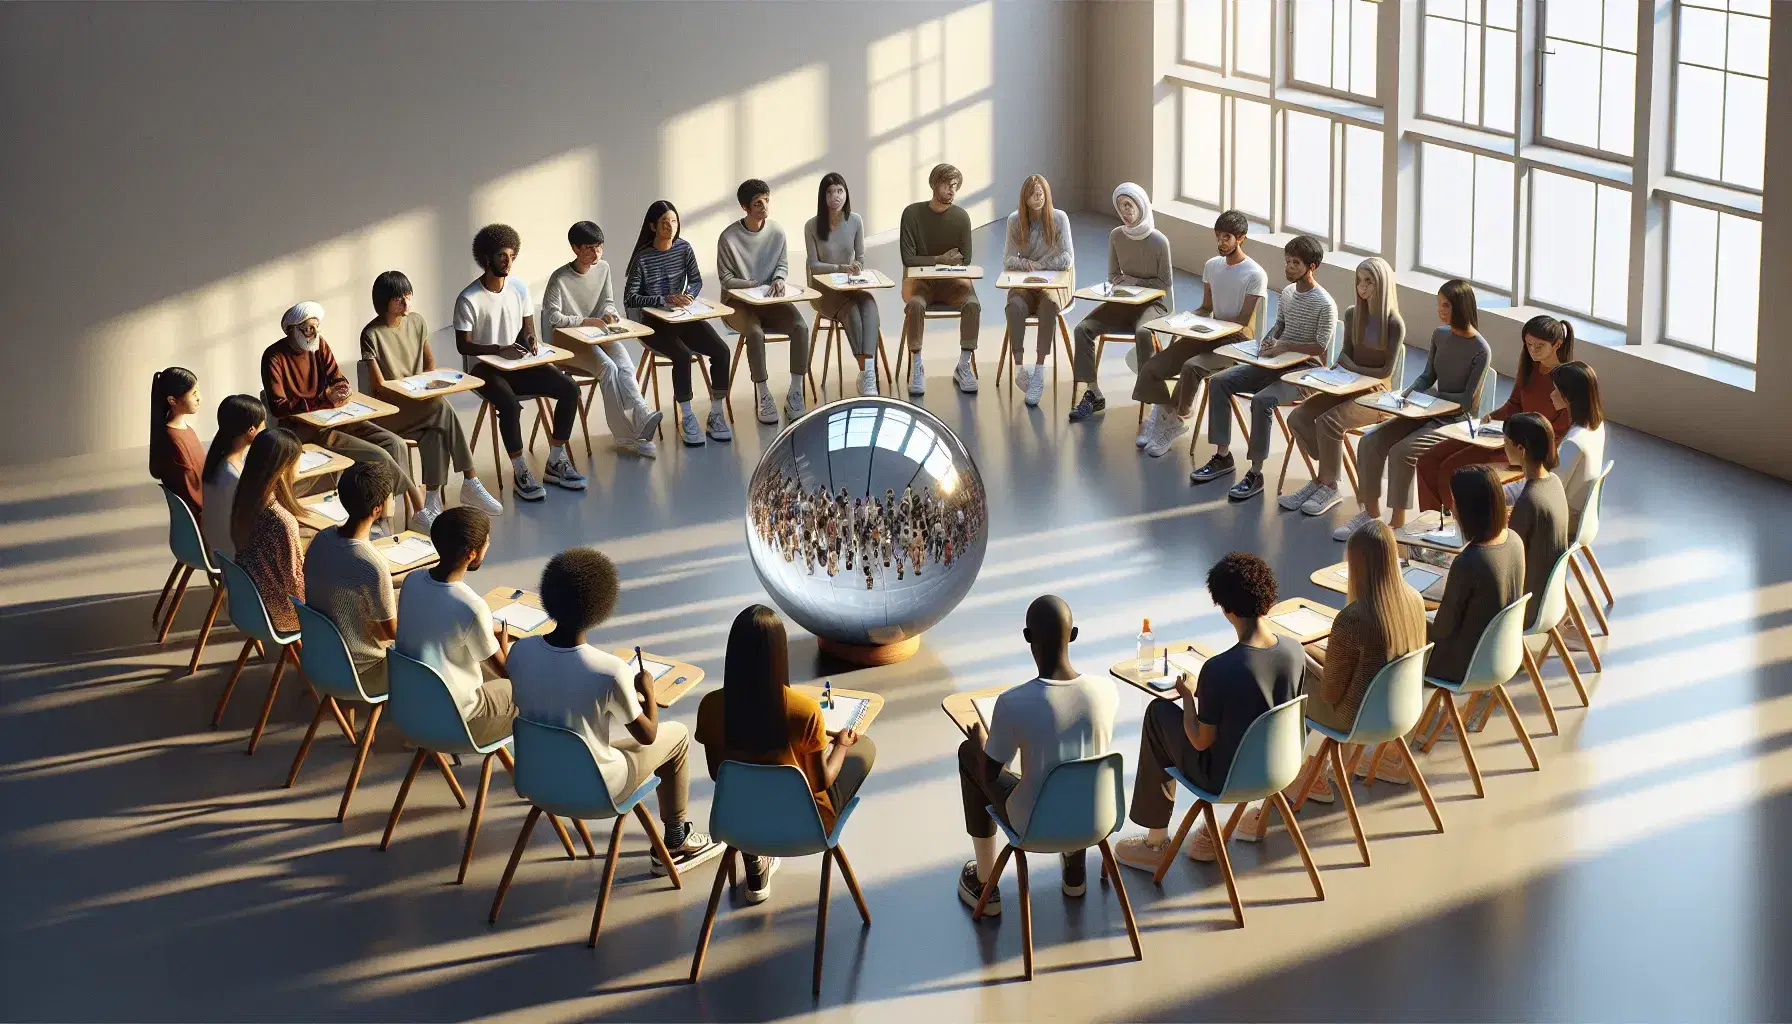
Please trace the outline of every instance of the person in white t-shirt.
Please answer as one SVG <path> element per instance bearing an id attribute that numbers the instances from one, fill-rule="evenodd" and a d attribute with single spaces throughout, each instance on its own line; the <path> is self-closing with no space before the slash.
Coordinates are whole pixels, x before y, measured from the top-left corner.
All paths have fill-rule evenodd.
<path id="1" fill-rule="evenodd" d="M 1106 755 L 1110 750 L 1118 696 L 1111 678 L 1079 674 L 1071 664 L 1068 647 L 1078 636 L 1069 606 L 1059 597 L 1044 594 L 1029 605 L 1023 635 L 1032 650 L 1038 673 L 1034 679 L 1004 691 L 997 699 L 987 733 L 981 722 L 973 724 L 959 750 L 959 770 L 967 833 L 971 836 L 976 856 L 962 868 L 958 882 L 959 899 L 974 909 L 994 867 L 999 847 L 998 831 L 986 808 L 993 807 L 1018 832 L 1025 832 L 1039 789 L 1051 769 L 1062 762 Z M 1062 855 L 1062 889 L 1066 896 L 1081 897 L 1086 891 L 1085 850 Z M 984 907 L 984 914 L 1000 914 L 999 889 Z M 1019 776 L 1005 767 L 1018 754 L 1022 766 Z"/>
<path id="2" fill-rule="evenodd" d="M 691 830 L 687 821 L 689 732 L 681 723 L 658 721 L 651 674 L 643 669 L 631 673 L 623 660 L 586 643 L 586 633 L 609 617 L 619 597 L 619 582 L 613 561 L 593 548 L 571 548 L 552 557 L 544 569 L 539 583 L 542 606 L 556 623 L 551 633 L 518 641 L 509 652 L 508 666 L 519 715 L 532 722 L 569 729 L 583 735 L 613 800 L 621 802 L 654 774 L 661 781 L 656 791 L 667 849 L 678 869 L 687 869 L 720 853 L 722 847 L 705 834 Z M 656 852 L 650 866 L 656 876 L 668 873 Z M 626 738 L 611 740 L 618 725 L 626 732 Z"/>
<path id="3" fill-rule="evenodd" d="M 437 670 L 457 704 L 476 743 L 484 746 L 509 736 L 516 710 L 507 673 L 505 646 L 482 597 L 464 582 L 467 572 L 478 570 L 489 547 L 490 519 L 484 512 L 468 505 L 445 509 L 431 525 L 430 536 L 440 561 L 428 570 L 409 573 L 400 590 L 395 650 Z"/>
<path id="4" fill-rule="evenodd" d="M 454 306 L 453 322 L 458 350 L 465 360 L 465 369 L 486 382 L 477 392 L 498 411 L 501 439 L 511 460 L 519 499 L 540 502 L 546 493 L 526 463 L 521 428 L 522 398 L 546 397 L 554 402 L 550 455 L 544 473 L 547 481 L 570 490 L 583 491 L 587 480 L 573 466 L 566 449 L 580 410 L 579 386 L 553 363 L 505 370 L 477 358 L 484 355 L 519 360 L 540 350 L 532 303 L 526 284 L 510 273 L 520 251 L 520 235 L 509 225 L 493 224 L 481 228 L 473 240 L 472 253 L 483 274 L 459 293 Z"/>
<path id="5" fill-rule="evenodd" d="M 1240 333 L 1212 339 L 1179 337 L 1140 366 L 1133 399 L 1151 406 L 1134 444 L 1161 455 L 1192 429 L 1190 420 L 1199 383 L 1208 375 L 1231 364 L 1211 353 L 1224 344 L 1255 339 L 1255 323 L 1259 309 L 1266 301 L 1268 276 L 1261 266 L 1245 254 L 1242 247 L 1250 225 L 1245 214 L 1231 209 L 1216 218 L 1214 230 L 1218 254 L 1207 262 L 1202 272 L 1203 300 L 1196 315 L 1246 325 Z M 1167 383 L 1173 378 L 1178 379 L 1173 393 Z"/>

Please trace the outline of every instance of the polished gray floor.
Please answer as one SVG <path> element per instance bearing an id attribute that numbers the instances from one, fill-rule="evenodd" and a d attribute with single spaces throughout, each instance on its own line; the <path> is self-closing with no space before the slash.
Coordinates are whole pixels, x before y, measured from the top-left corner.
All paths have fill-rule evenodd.
<path id="1" fill-rule="evenodd" d="M 165 513 L 134 452 L 0 471 L 0 902 L 0 1017 L 7 1019 L 1023 1020 L 1178 1019 L 1772 1020 L 1792 1018 L 1792 899 L 1783 865 L 1792 848 L 1792 549 L 1786 526 L 1791 486 L 1619 428 L 1600 554 L 1619 596 L 1590 710 L 1579 710 L 1557 664 L 1550 675 L 1564 733 L 1537 739 L 1544 771 L 1534 774 L 1498 721 L 1479 740 L 1489 796 L 1477 802 L 1453 747 L 1424 758 L 1449 830 L 1437 836 L 1410 789 L 1360 788 L 1375 866 L 1359 867 L 1341 810 L 1312 807 L 1303 816 L 1329 895 L 1316 903 L 1285 834 L 1236 852 L 1248 927 L 1233 929 L 1215 869 L 1179 861 L 1161 890 L 1130 870 L 1126 879 L 1144 931 L 1145 963 L 1132 963 L 1112 891 L 1063 900 L 1050 862 L 1034 871 L 1038 976 L 1021 984 L 1017 914 L 975 926 L 954 896 L 955 873 L 965 857 L 952 752 L 960 737 L 937 707 L 946 693 L 1026 678 L 1031 664 L 1018 632 L 1025 604 L 1042 591 L 1062 594 L 1079 613 L 1078 665 L 1097 672 L 1129 652 L 1142 615 L 1166 637 L 1224 633 L 1199 584 L 1207 564 L 1229 549 L 1260 551 L 1279 569 L 1287 593 L 1335 601 L 1306 575 L 1342 556 L 1327 526 L 1188 484 L 1185 453 L 1151 461 L 1136 452 L 1120 351 L 1103 368 L 1115 405 L 1101 424 L 1068 426 L 1068 376 L 1036 411 L 990 386 L 972 400 L 951 391 L 949 328 L 934 327 L 929 407 L 963 436 L 990 487 L 992 544 L 978 584 L 907 664 L 857 672 L 820 665 L 812 637 L 793 635 L 794 674 L 882 691 L 890 701 L 874 729 L 881 757 L 845 839 L 874 916 L 864 931 L 836 882 L 822 998 L 808 993 L 817 862 L 787 864 L 768 904 L 724 907 L 701 986 L 683 983 L 712 872 L 694 871 L 681 892 L 647 875 L 645 838 L 630 830 L 601 948 L 583 947 L 601 862 L 564 860 L 539 831 L 496 929 L 484 917 L 523 812 L 500 771 L 467 885 L 452 885 L 465 820 L 438 779 L 421 778 L 391 851 L 374 851 L 405 763 L 394 734 L 379 745 L 346 824 L 332 820 L 350 752 L 340 737 L 321 739 L 294 790 L 280 789 L 308 712 L 296 688 L 288 688 L 260 753 L 241 753 L 266 670 L 249 673 L 220 732 L 204 727 L 237 645 L 226 630 L 195 677 L 181 676 L 203 603 L 189 599 L 166 650 L 155 646 L 147 619 L 167 567 Z M 653 464 L 596 453 L 590 492 L 506 512 L 478 584 L 531 586 L 546 556 L 572 543 L 602 546 L 627 574 L 620 611 L 599 638 L 684 655 L 719 676 L 728 620 L 763 594 L 744 555 L 741 514 L 746 478 L 775 430 L 742 424 L 734 444 L 666 452 Z M 1119 747 L 1133 761 L 1143 698 L 1124 689 Z M 986 287 L 985 381 L 1001 334 L 997 294 Z M 1098 266 L 1103 225 L 1078 220 L 1084 266 Z M 706 820 L 710 784 L 693 784 L 695 819 Z M 1544 724 L 1530 695 L 1516 697 L 1535 734 Z M 694 696 L 672 712 L 689 723 Z"/>

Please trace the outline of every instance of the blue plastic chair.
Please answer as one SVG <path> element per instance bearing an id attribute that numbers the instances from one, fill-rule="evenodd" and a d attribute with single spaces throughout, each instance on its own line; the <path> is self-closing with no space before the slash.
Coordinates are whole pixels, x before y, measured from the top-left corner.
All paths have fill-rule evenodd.
<path id="1" fill-rule="evenodd" d="M 1601 515 L 1600 511 L 1604 484 L 1615 464 L 1608 462 L 1590 485 L 1587 500 L 1575 524 L 1574 545 L 1586 560 L 1596 576 L 1604 593 L 1606 606 L 1613 603 L 1613 594 L 1594 555 L 1591 546 L 1599 531 Z M 1610 635 L 1610 625 L 1601 602 L 1596 597 L 1579 563 L 1571 560 L 1570 567 L 1581 587 L 1604 635 Z"/>
<path id="2" fill-rule="evenodd" d="M 213 598 L 195 645 L 186 675 L 191 675 L 196 671 L 224 597 L 220 571 L 208 557 L 198 521 L 193 511 L 182 498 L 163 485 L 162 490 L 169 513 L 169 548 L 176 560 L 152 616 L 152 626 L 160 619 L 157 644 L 164 644 L 192 575 L 201 571 L 213 591 Z M 168 604 L 166 617 L 162 615 L 164 604 Z M 172 590 L 172 604 L 168 603 Z"/>
<path id="3" fill-rule="evenodd" d="M 571 818 L 578 826 L 591 857 L 596 855 L 584 823 L 586 819 L 615 819 L 587 946 L 595 949 L 618 861 L 622 829 L 631 811 L 638 817 L 675 890 L 682 887 L 680 876 L 660 833 L 642 801 L 659 786 L 659 778 L 652 774 L 624 800 L 617 802 L 611 797 L 598 765 L 584 737 L 573 730 L 518 717 L 512 727 L 517 765 L 513 775 L 516 793 L 531 804 L 491 906 L 487 923 L 496 924 L 508 889 L 538 818 L 544 814 Z"/>
<path id="4" fill-rule="evenodd" d="M 1484 797 L 1484 787 L 1456 698 L 1462 695 L 1490 692 L 1507 714 L 1534 770 L 1541 768 L 1525 727 L 1504 687 L 1515 675 L 1528 658 L 1524 642 L 1524 617 L 1531 595 L 1524 594 L 1494 615 L 1481 634 L 1462 682 L 1455 682 L 1427 676 L 1424 682 L 1435 689 L 1422 721 L 1435 720 L 1423 746 L 1428 752 L 1446 724 L 1454 727 L 1477 797 Z"/>
<path id="5" fill-rule="evenodd" d="M 699 936 L 690 976 L 692 984 L 699 980 L 725 881 L 732 875 L 736 854 L 785 858 L 821 854 L 823 858 L 818 904 L 812 991 L 818 996 L 820 991 L 832 862 L 836 861 L 866 927 L 871 923 L 869 911 L 849 863 L 838 841 L 860 800 L 856 795 L 839 811 L 832 831 L 826 829 L 805 775 L 795 766 L 750 764 L 725 760 L 718 770 L 711 812 L 711 833 L 725 847 Z"/>
<path id="6" fill-rule="evenodd" d="M 456 884 L 462 884 L 470 867 L 496 756 L 514 776 L 515 764 L 507 748 L 513 738 L 507 735 L 482 747 L 475 743 L 465 720 L 445 681 L 433 667 L 402 654 L 395 647 L 387 649 L 390 712 L 397 727 L 417 748 L 396 799 L 379 846 L 381 851 L 388 849 L 413 782 L 427 759 L 435 761 L 462 808 L 467 806 L 465 796 L 453 774 L 447 755 L 476 755 L 482 757 L 480 782 L 472 809 Z M 556 820 L 555 827 L 569 856 L 575 856 L 570 838 Z"/>
<path id="7" fill-rule="evenodd" d="M 1298 811 L 1305 802 L 1328 761 L 1351 824 L 1364 866 L 1371 864 L 1367 840 L 1349 784 L 1356 763 L 1345 766 L 1341 747 L 1351 745 L 1370 749 L 1370 782 L 1384 748 L 1390 744 L 1400 753 L 1438 832 L 1445 831 L 1441 816 L 1427 784 L 1404 738 L 1417 725 L 1424 707 L 1423 664 L 1431 649 L 1429 644 L 1386 663 L 1370 680 L 1350 731 L 1342 733 L 1308 717 L 1306 726 L 1324 737 L 1318 750 L 1309 758 L 1293 808 Z"/>
<path id="8" fill-rule="evenodd" d="M 1253 721 L 1242 738 L 1220 793 L 1210 793 L 1195 785 L 1173 766 L 1166 773 L 1198 799 L 1186 815 L 1153 876 L 1160 885 L 1199 812 L 1203 814 L 1226 885 L 1237 926 L 1245 926 L 1242 905 L 1226 846 L 1246 804 L 1267 799 L 1279 813 L 1302 858 L 1318 899 L 1325 899 L 1322 882 L 1296 818 L 1283 792 L 1299 775 L 1303 757 L 1302 710 L 1306 697 L 1301 695 L 1272 708 Z M 1218 829 L 1213 808 L 1218 804 L 1238 804 L 1224 831 Z"/>
<path id="9" fill-rule="evenodd" d="M 253 580 L 233 559 L 214 552 L 213 556 L 222 569 L 231 620 L 247 637 L 214 712 L 212 726 L 217 728 L 251 651 L 259 645 L 264 661 L 276 648 L 280 652 L 272 674 L 266 698 L 248 744 L 247 753 L 253 755 L 265 729 L 288 661 L 293 660 L 291 647 L 300 640 L 299 632 L 282 633 L 273 626 L 264 602 Z"/>
<path id="10" fill-rule="evenodd" d="M 285 786 L 291 789 L 306 758 L 320 724 L 327 711 L 342 716 L 340 702 L 370 705 L 370 716 L 358 740 L 351 732 L 348 737 L 358 748 L 335 819 L 343 821 L 370 752 L 388 694 L 369 694 L 362 685 L 356 668 L 337 625 L 323 613 L 294 598 L 290 598 L 299 618 L 301 643 L 299 658 L 300 667 L 319 697 L 319 705 L 293 761 Z"/>
<path id="11" fill-rule="evenodd" d="M 986 809 L 1008 841 L 1000 854 L 973 911 L 973 921 L 981 918 L 984 906 L 996 890 L 1001 875 L 1012 854 L 1019 884 L 1024 979 L 1033 979 L 1033 951 L 1027 853 L 1071 853 L 1097 846 L 1103 859 L 1103 877 L 1113 882 L 1136 960 L 1142 960 L 1142 949 L 1135 918 L 1108 838 L 1123 826 L 1125 810 L 1123 756 L 1116 751 L 1106 755 L 1063 762 L 1052 768 L 1038 792 L 1024 833 L 1017 833 L 993 806 Z"/>

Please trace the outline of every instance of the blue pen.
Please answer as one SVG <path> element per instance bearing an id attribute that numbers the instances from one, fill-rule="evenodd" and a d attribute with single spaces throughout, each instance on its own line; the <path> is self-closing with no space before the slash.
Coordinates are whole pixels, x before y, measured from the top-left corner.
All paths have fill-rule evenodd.
<path id="1" fill-rule="evenodd" d="M 821 704 L 824 709 L 830 709 L 833 707 L 831 693 L 831 680 L 824 680 L 824 685 Z"/>

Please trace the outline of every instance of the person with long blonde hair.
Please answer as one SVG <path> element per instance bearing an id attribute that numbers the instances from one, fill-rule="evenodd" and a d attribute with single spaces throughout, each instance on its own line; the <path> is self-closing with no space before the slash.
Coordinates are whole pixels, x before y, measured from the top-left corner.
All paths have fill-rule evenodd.
<path id="1" fill-rule="evenodd" d="M 1041 174 L 1031 174 L 1021 184 L 1017 210 L 1007 218 L 1003 269 L 1010 272 L 1065 271 L 1074 269 L 1074 249 L 1068 216 L 1054 207 L 1049 183 Z M 1044 388 L 1044 362 L 1055 342 L 1059 312 L 1070 303 L 1070 288 L 1010 288 L 1006 306 L 1007 329 L 1016 385 L 1024 387 L 1026 405 L 1037 406 Z M 1026 318 L 1037 317 L 1037 344 L 1034 365 L 1029 374 L 1023 360 Z"/>
<path id="2" fill-rule="evenodd" d="M 297 517 L 301 509 L 293 493 L 294 476 L 302 447 L 295 434 L 280 427 L 259 432 L 250 446 L 230 510 L 231 536 L 236 549 L 235 559 L 254 582 L 274 627 L 285 632 L 298 629 L 297 615 L 288 598 L 306 600 Z"/>

